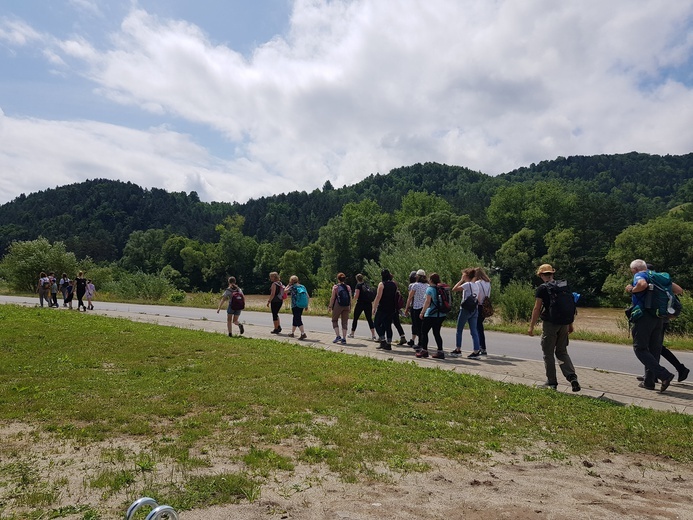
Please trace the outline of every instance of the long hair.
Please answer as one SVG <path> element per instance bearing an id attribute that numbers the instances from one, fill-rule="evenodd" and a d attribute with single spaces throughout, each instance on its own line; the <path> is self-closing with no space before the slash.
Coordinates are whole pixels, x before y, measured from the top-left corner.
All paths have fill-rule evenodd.
<path id="1" fill-rule="evenodd" d="M 486 282 L 490 282 L 490 279 L 483 268 L 478 266 L 475 270 L 475 277 Z"/>

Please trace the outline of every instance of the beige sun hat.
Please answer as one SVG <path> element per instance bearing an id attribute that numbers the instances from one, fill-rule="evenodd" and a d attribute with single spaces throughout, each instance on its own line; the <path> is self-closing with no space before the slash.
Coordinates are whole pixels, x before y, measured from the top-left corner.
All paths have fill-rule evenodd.
<path id="1" fill-rule="evenodd" d="M 556 272 L 550 264 L 542 264 L 537 270 L 536 274 L 539 275 L 548 273 L 552 274 Z"/>

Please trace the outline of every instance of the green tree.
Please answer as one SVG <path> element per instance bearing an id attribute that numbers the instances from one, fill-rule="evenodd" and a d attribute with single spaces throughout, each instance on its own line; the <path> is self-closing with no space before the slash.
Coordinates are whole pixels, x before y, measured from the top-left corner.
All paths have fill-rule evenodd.
<path id="1" fill-rule="evenodd" d="M 150 229 L 146 231 L 136 231 L 132 232 L 124 248 L 121 260 L 121 265 L 126 269 L 132 272 L 140 271 L 147 273 L 157 273 L 162 269 L 165 264 L 163 254 L 163 247 L 169 235 L 164 229 Z"/>
<path id="2" fill-rule="evenodd" d="M 327 224 L 320 229 L 318 244 L 322 251 L 322 264 L 319 273 L 320 280 L 332 280 L 338 272 L 344 272 L 350 279 L 361 270 L 365 260 L 377 260 L 380 251 L 388 239 L 393 227 L 393 216 L 383 213 L 376 202 L 369 200 L 365 200 L 359 203 L 350 203 L 345 205 L 340 215 L 331 219 Z"/>
<path id="3" fill-rule="evenodd" d="M 315 288 L 314 278 L 312 274 L 313 265 L 313 261 L 310 248 L 306 248 L 301 251 L 291 250 L 285 251 L 279 262 L 279 270 L 280 276 L 284 284 L 288 284 L 291 276 L 296 275 L 300 281 L 311 294 Z"/>
<path id="4" fill-rule="evenodd" d="M 636 258 L 640 258 L 654 265 L 657 270 L 670 273 L 674 281 L 685 288 L 693 288 L 693 222 L 688 220 L 685 212 L 674 211 L 643 224 L 636 224 L 625 229 L 616 238 L 612 247 L 609 251 L 607 257 L 616 270 L 627 271 L 630 262 Z"/>
<path id="5" fill-rule="evenodd" d="M 63 272 L 67 273 L 71 278 L 75 276 L 78 270 L 78 263 L 74 253 L 66 251 L 64 242 L 56 242 L 52 244 L 46 239 L 41 237 L 35 240 L 13 242 L 9 247 L 8 252 L 0 263 L 0 274 L 5 279 L 12 290 L 19 291 L 33 291 L 37 285 L 40 272 L 55 272 L 58 279 Z"/>
<path id="6" fill-rule="evenodd" d="M 425 192 L 410 191 L 403 197 L 400 209 L 395 211 L 395 217 L 398 227 L 414 219 L 428 215 L 435 212 L 447 212 L 452 213 L 452 208 L 449 202 L 439 196 Z"/>
<path id="7" fill-rule="evenodd" d="M 537 264 L 536 255 L 537 246 L 536 243 L 536 231 L 524 228 L 511 236 L 500 248 L 496 254 L 496 263 L 501 270 L 501 278 L 504 285 L 513 279 L 518 280 L 529 280 L 533 275 Z"/>

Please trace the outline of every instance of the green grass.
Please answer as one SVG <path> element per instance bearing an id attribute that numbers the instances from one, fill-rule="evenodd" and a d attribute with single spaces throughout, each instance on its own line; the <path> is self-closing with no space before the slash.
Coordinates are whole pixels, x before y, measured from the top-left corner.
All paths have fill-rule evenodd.
<path id="1" fill-rule="evenodd" d="M 184 509 L 258 498 L 263 482 L 281 472 L 291 473 L 296 464 L 322 465 L 348 482 L 389 479 L 388 472 L 428 471 L 422 456 L 429 454 L 462 460 L 501 452 L 561 460 L 572 455 L 604 451 L 658 455 L 686 462 L 693 462 L 693 445 L 690 440 L 693 417 L 644 409 L 487 380 L 475 376 L 341 354 L 297 345 L 143 324 L 92 315 L 1 305 L 0 318 L 0 424 L 23 423 L 39 429 L 41 434 L 72 441 L 87 448 L 97 442 L 113 443 L 124 438 L 135 439 L 148 449 L 130 451 L 116 446 L 102 449 L 100 459 L 107 467 L 87 479 L 85 485 L 107 495 L 126 493 L 122 501 L 149 492 L 159 501 Z M 54 483 L 42 482 L 22 453 L 8 445 L 0 446 L 0 518 L 5 518 L 4 504 L 17 504 L 19 491 L 27 511 L 53 511 L 59 493 Z M 243 470 L 221 475 L 211 469 L 212 454 L 231 453 Z M 15 482 L 25 482 L 18 492 Z"/>

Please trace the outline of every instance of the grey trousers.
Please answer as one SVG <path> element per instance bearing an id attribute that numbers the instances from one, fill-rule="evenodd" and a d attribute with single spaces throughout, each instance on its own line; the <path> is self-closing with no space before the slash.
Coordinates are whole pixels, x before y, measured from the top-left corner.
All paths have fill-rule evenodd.
<path id="1" fill-rule="evenodd" d="M 547 321 L 543 321 L 542 329 L 541 344 L 547 380 L 548 384 L 557 384 L 557 375 L 554 357 L 558 362 L 560 368 L 565 378 L 569 381 L 577 379 L 573 364 L 567 350 L 569 332 L 568 334 L 569 325 L 558 325 Z"/>

